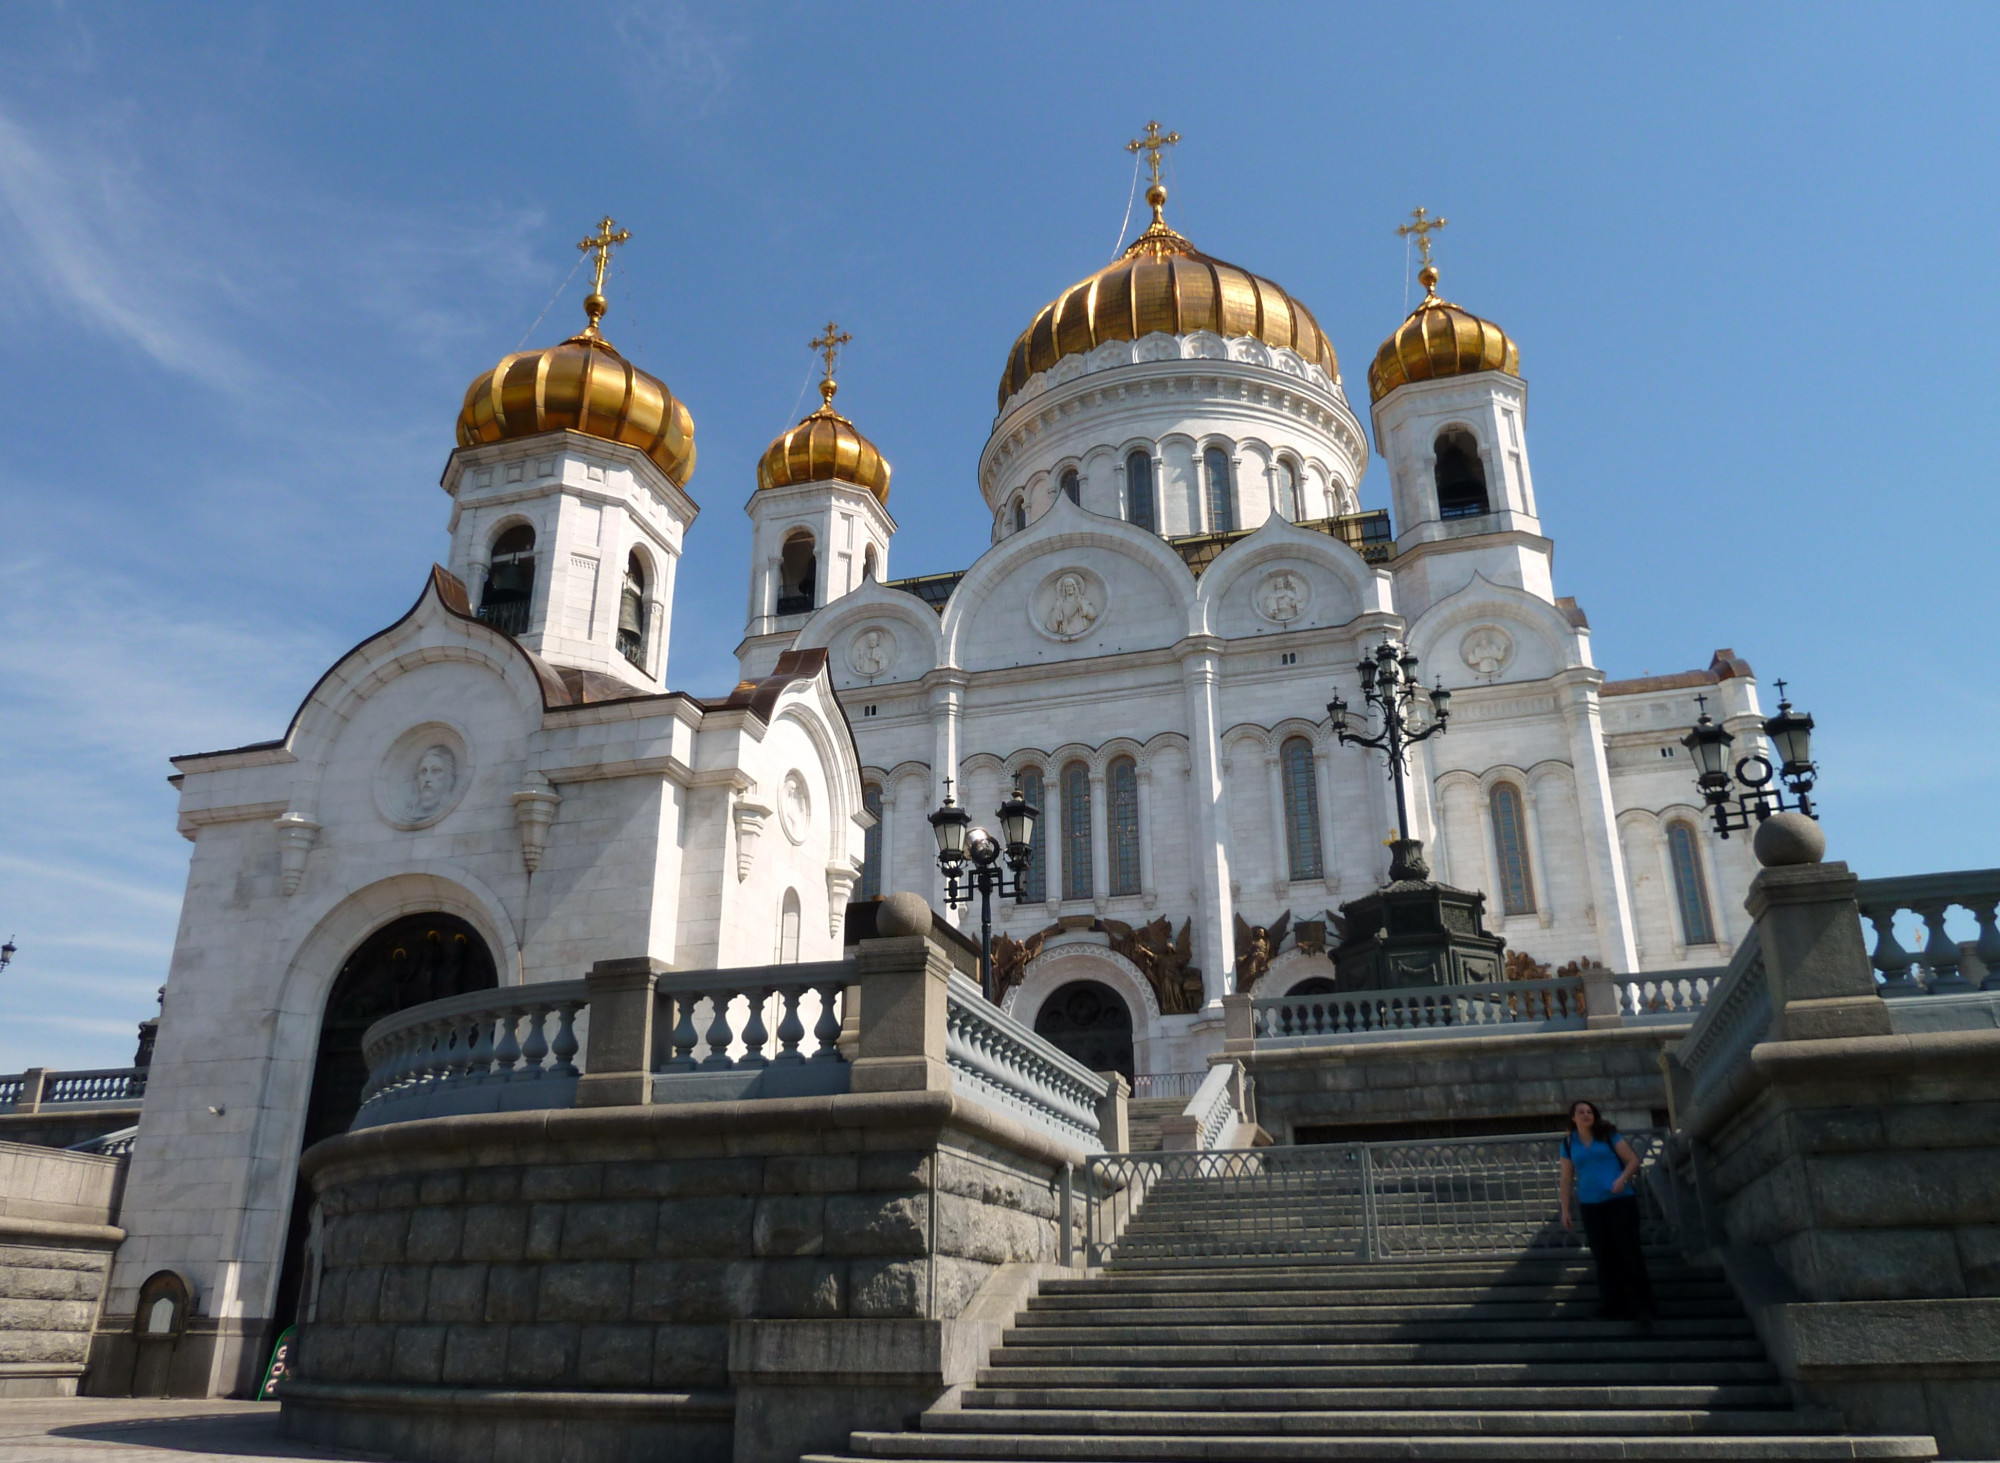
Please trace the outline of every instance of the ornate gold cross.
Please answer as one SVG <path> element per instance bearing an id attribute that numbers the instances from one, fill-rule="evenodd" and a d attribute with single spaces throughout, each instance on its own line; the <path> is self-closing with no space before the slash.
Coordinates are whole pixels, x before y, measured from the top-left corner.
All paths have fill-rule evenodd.
<path id="1" fill-rule="evenodd" d="M 1430 234 L 1448 225 L 1449 220 L 1442 218 L 1429 218 L 1425 207 L 1419 206 L 1412 213 L 1412 222 L 1398 227 L 1396 233 L 1403 237 L 1415 236 L 1420 253 L 1422 266 L 1429 266 L 1431 251 Z"/>
<path id="2" fill-rule="evenodd" d="M 840 347 L 852 340 L 851 334 L 840 330 L 830 319 L 821 336 L 809 342 L 809 347 L 822 355 L 824 360 L 824 374 L 821 387 L 824 402 L 829 405 L 837 388 L 834 378 L 835 360 Z"/>
<path id="3" fill-rule="evenodd" d="M 581 252 L 596 251 L 594 274 L 593 293 L 602 296 L 603 284 L 611 250 L 629 240 L 631 236 L 628 230 L 617 227 L 611 217 L 607 216 L 602 219 L 597 236 L 584 239 L 577 246 Z"/>
<path id="4" fill-rule="evenodd" d="M 1176 144 L 1181 140 L 1177 131 L 1161 136 L 1158 121 L 1148 120 L 1145 138 L 1132 140 L 1127 143 L 1128 151 L 1135 153 L 1146 151 L 1150 174 L 1149 181 L 1152 186 L 1160 184 L 1161 156 L 1162 149 Z"/>

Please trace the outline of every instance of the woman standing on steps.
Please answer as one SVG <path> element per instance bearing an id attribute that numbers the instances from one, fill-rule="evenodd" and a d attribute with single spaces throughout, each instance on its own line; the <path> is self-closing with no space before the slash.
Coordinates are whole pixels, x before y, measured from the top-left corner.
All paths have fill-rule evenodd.
<path id="1" fill-rule="evenodd" d="M 1584 1232 L 1595 1264 L 1602 1317 L 1652 1322 L 1656 1309 L 1641 1247 L 1639 1205 L 1634 1183 L 1640 1164 L 1632 1148 L 1589 1100 L 1573 1103 L 1569 1130 L 1562 1141 L 1559 1182 L 1563 1228 L 1573 1230 L 1573 1203 L 1580 1208 Z"/>

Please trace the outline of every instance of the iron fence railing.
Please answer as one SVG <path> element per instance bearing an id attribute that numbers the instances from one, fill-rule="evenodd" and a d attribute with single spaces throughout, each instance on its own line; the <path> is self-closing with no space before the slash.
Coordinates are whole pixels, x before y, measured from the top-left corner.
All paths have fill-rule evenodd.
<path id="1" fill-rule="evenodd" d="M 1559 1133 L 1470 1138 L 1277 1147 L 1207 1152 L 1106 1154 L 1089 1158 L 1082 1177 L 1089 1262 L 1384 1262 L 1418 1257 L 1467 1258 L 1580 1249 L 1582 1229 L 1564 1230 L 1560 1224 Z M 1680 1197 L 1666 1162 L 1666 1132 L 1649 1128 L 1622 1133 L 1642 1162 L 1636 1185 L 1647 1243 L 1673 1246 L 1684 1234 Z"/>

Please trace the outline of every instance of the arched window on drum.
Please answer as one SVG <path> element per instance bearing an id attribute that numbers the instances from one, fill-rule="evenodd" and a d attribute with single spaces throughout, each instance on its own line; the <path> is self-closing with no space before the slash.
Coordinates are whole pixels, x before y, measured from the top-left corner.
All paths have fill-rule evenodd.
<path id="1" fill-rule="evenodd" d="M 1142 863 L 1136 763 L 1130 756 L 1115 758 L 1107 768 L 1108 818 L 1111 894 L 1115 896 L 1139 894 L 1142 886 Z"/>
<path id="2" fill-rule="evenodd" d="M 1064 470 L 1060 477 L 1060 490 L 1073 503 L 1080 504 L 1080 476 L 1075 468 Z"/>
<path id="3" fill-rule="evenodd" d="M 1063 899 L 1088 899 L 1094 897 L 1092 860 L 1091 799 L 1088 768 L 1079 760 L 1064 766 L 1061 776 L 1062 858 Z"/>
<path id="4" fill-rule="evenodd" d="M 1489 797 L 1503 914 L 1510 916 L 1534 913 L 1536 908 L 1521 791 L 1511 783 L 1502 782 L 1495 785 Z"/>
<path id="5" fill-rule="evenodd" d="M 1046 801 L 1044 779 L 1041 767 L 1029 766 L 1019 770 L 1016 781 L 1024 800 L 1041 811 L 1033 826 L 1030 863 L 1020 876 L 1022 890 L 1027 902 L 1043 902 L 1047 896 L 1047 833 L 1050 810 Z"/>
<path id="6" fill-rule="evenodd" d="M 1678 820 L 1668 825 L 1666 833 L 1677 902 L 1685 944 L 1692 946 L 1715 943 L 1714 928 L 1701 860 L 1697 834 L 1693 826 L 1684 820 Z"/>
<path id="7" fill-rule="evenodd" d="M 1234 486 L 1229 454 L 1219 447 L 1211 447 L 1204 453 L 1204 474 L 1206 481 L 1209 532 L 1229 532 L 1235 529 L 1237 521 Z"/>
<path id="8" fill-rule="evenodd" d="M 1323 878 L 1323 855 L 1321 845 L 1315 768 L 1311 744 L 1305 737 L 1292 737 L 1281 746 L 1280 761 L 1289 870 L 1289 878 L 1294 881 Z"/>
<path id="9" fill-rule="evenodd" d="M 1291 461 L 1280 458 L 1276 467 L 1276 494 L 1279 513 L 1290 522 L 1301 522 L 1305 516 L 1301 494 L 1299 471 Z"/>
<path id="10" fill-rule="evenodd" d="M 879 785 L 867 782 L 863 789 L 863 808 L 876 820 L 864 833 L 864 862 L 858 896 L 864 900 L 881 897 L 883 881 L 882 859 L 883 847 L 883 794 Z"/>
<path id="11" fill-rule="evenodd" d="M 1126 458 L 1126 481 L 1127 519 L 1135 526 L 1154 531 L 1156 523 L 1152 461 L 1145 451 L 1134 451 Z"/>

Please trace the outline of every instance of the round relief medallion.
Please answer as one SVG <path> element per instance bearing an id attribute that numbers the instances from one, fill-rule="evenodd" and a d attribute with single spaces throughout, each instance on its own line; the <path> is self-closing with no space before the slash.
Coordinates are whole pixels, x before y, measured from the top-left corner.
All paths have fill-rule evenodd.
<path id="1" fill-rule="evenodd" d="M 1074 641 L 1090 633 L 1101 625 L 1107 606 L 1107 598 L 1103 579 L 1092 570 L 1078 566 L 1056 570 L 1043 581 L 1030 601 L 1030 618 L 1039 631 L 1059 641 Z"/>
<path id="2" fill-rule="evenodd" d="M 894 663 L 896 644 L 893 634 L 885 626 L 871 625 L 856 632 L 849 648 L 848 661 L 855 673 L 865 678 L 874 678 L 886 673 Z"/>
<path id="3" fill-rule="evenodd" d="M 1482 676 L 1494 676 L 1500 673 L 1512 658 L 1514 648 L 1512 639 L 1504 630 L 1492 625 L 1481 625 L 1469 630 L 1460 641 L 1460 656 L 1467 667 Z"/>
<path id="4" fill-rule="evenodd" d="M 788 772 L 782 780 L 779 803 L 780 824 L 788 839 L 795 845 L 803 843 L 811 826 L 812 817 L 811 794 L 806 778 L 800 770 L 795 769 Z"/>
<path id="5" fill-rule="evenodd" d="M 428 722 L 408 729 L 396 739 L 378 767 L 374 787 L 378 812 L 392 826 L 406 831 L 429 827 L 441 821 L 456 807 L 472 777 L 466 740 L 456 728 L 441 722 Z"/>
<path id="6" fill-rule="evenodd" d="M 1294 568 L 1280 567 L 1267 574 L 1259 584 L 1253 600 L 1261 617 L 1275 624 L 1287 625 L 1301 618 L 1311 603 L 1312 593 L 1310 584 L 1304 573 Z"/>

